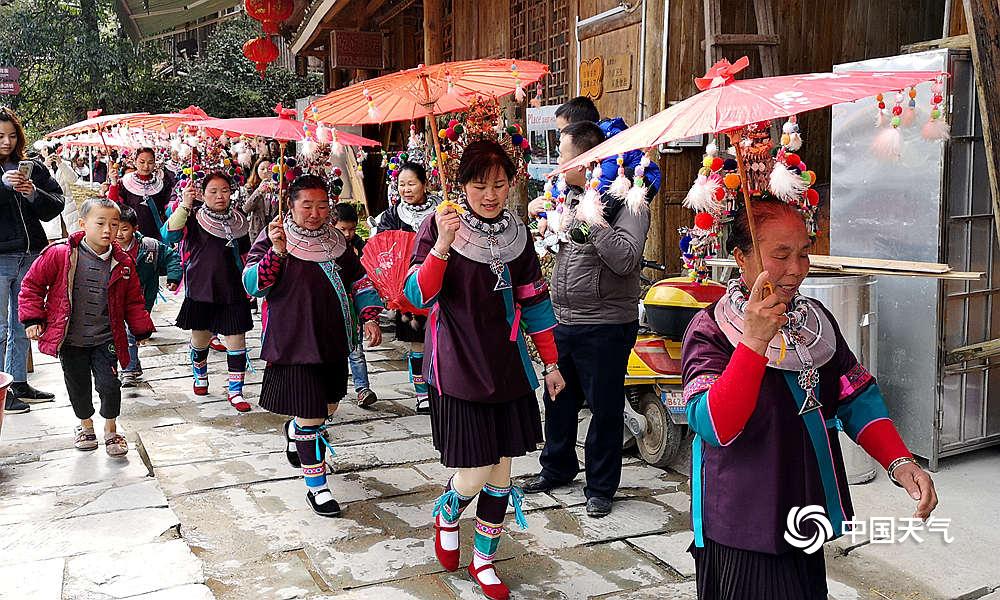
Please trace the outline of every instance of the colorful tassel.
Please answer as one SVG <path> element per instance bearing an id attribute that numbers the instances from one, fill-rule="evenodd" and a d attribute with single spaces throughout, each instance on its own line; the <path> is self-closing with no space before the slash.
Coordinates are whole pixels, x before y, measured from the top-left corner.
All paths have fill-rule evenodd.
<path id="1" fill-rule="evenodd" d="M 643 154 L 639 165 L 635 168 L 633 185 L 626 195 L 626 205 L 629 211 L 636 216 L 642 210 L 649 207 L 646 201 L 647 187 L 644 177 L 647 168 L 651 161 L 647 155 Z"/>
<path id="2" fill-rule="evenodd" d="M 608 192 L 611 195 L 618 198 L 624 198 L 628 192 L 631 186 L 631 184 L 626 176 L 624 166 L 624 158 L 622 154 L 619 154 L 616 160 L 618 168 L 616 178 L 609 187 Z"/>
<path id="3" fill-rule="evenodd" d="M 769 187 L 772 194 L 785 202 L 791 202 L 799 200 L 808 188 L 809 184 L 799 175 L 787 168 L 784 163 L 776 161 L 769 178 Z"/>
<path id="4" fill-rule="evenodd" d="M 593 226 L 608 226 L 607 222 L 603 215 L 603 205 L 599 190 L 600 181 L 598 175 L 593 175 L 593 177 L 589 178 L 588 187 L 581 200 L 577 208 L 577 217 L 583 222 Z M 588 177 L 592 174 L 588 172 Z"/>
<path id="5" fill-rule="evenodd" d="M 903 97 L 902 93 L 896 93 L 894 105 L 891 110 L 890 127 L 885 127 L 876 137 L 872 145 L 872 151 L 875 156 L 885 161 L 897 161 L 901 158 L 902 146 L 902 136 L 899 128 L 902 123 L 902 110 Z M 879 104 L 884 107 L 884 101 Z M 886 111 L 880 109 L 880 114 Z"/>
<path id="6" fill-rule="evenodd" d="M 690 189 L 683 202 L 683 206 L 697 212 L 710 212 L 716 209 L 717 205 L 716 195 L 719 188 L 720 184 L 717 178 L 704 175 L 699 175 Z"/>
<path id="7" fill-rule="evenodd" d="M 947 139 L 950 135 L 950 129 L 944 117 L 942 107 L 944 102 L 943 91 L 943 86 L 944 80 L 943 76 L 939 76 L 937 80 L 932 84 L 932 100 L 929 120 L 922 129 L 921 133 L 923 138 L 931 141 Z"/>

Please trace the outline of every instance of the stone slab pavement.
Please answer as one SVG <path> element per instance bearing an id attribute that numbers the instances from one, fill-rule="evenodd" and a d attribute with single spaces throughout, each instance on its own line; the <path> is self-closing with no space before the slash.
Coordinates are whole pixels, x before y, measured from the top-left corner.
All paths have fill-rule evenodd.
<path id="1" fill-rule="evenodd" d="M 482 599 L 465 572 L 445 573 L 434 559 L 430 511 L 449 471 L 438 463 L 427 417 L 415 415 L 402 350 L 391 340 L 367 353 L 374 388 L 381 400 L 372 410 L 359 409 L 348 397 L 334 418 L 331 487 L 345 509 L 341 519 L 315 517 L 307 505 L 299 472 L 286 464 L 280 418 L 258 409 L 239 415 L 225 402 L 225 354 L 210 355 L 211 394 L 202 398 L 191 394 L 184 333 L 172 326 L 176 296 L 153 309 L 159 332 L 141 352 L 146 383 L 125 393 L 121 423 L 133 448 L 124 460 L 72 449 L 74 420 L 56 360 L 35 352 L 34 385 L 58 393 L 56 402 L 35 405 L 29 414 L 8 416 L 3 425 L 0 468 L 0 600 L 113 599 L 165 600 L 334 598 L 351 599 Z M 662 471 L 628 455 L 613 515 L 597 521 L 586 517 L 581 482 L 557 492 L 527 497 L 528 530 L 510 529 L 501 543 L 498 568 L 516 598 L 572 599 L 593 597 L 613 599 L 696 598 L 693 562 L 686 551 L 691 541 L 687 467 Z M 954 518 L 956 542 L 951 548 L 871 545 L 848 549 L 839 543 L 826 545 L 832 599 L 948 599 L 980 588 L 971 598 L 985 597 L 1000 584 L 996 561 L 987 568 L 997 534 L 995 470 L 997 454 L 984 453 L 941 474 L 942 510 Z M 862 514 L 903 514 L 906 498 L 879 481 L 854 493 Z M 515 478 L 537 471 L 536 453 L 514 461 Z M 463 564 L 470 560 L 472 509 L 463 517 Z M 258 393 L 263 365 L 255 359 L 256 373 L 248 374 L 247 394 L 252 401 Z M 259 355 L 259 328 L 248 337 L 252 357 Z M 993 505 L 979 505 L 984 487 L 993 487 Z M 961 562 L 947 561 L 942 551 L 963 552 Z M 963 497 L 944 490 L 946 485 L 962 489 Z"/>

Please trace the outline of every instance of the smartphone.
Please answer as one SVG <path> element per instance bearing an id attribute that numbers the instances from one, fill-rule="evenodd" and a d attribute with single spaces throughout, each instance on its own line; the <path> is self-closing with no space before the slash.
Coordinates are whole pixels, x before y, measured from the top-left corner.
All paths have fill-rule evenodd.
<path id="1" fill-rule="evenodd" d="M 21 160 L 18 165 L 18 170 L 26 179 L 30 179 L 34 167 L 34 163 L 29 160 Z"/>

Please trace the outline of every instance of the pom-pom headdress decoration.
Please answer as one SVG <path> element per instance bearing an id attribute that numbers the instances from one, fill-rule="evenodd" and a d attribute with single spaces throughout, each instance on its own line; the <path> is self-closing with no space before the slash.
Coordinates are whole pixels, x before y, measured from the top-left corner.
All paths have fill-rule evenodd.
<path id="1" fill-rule="evenodd" d="M 508 123 L 497 100 L 493 98 L 477 97 L 462 114 L 449 122 L 448 126 L 437 131 L 442 147 L 442 168 L 448 183 L 449 190 L 459 190 L 458 167 L 464 149 L 471 143 L 478 140 L 490 140 L 498 143 L 513 161 L 517 169 L 513 183 L 523 181 L 527 176 L 527 166 L 531 152 L 531 146 L 520 124 Z"/>
<path id="2" fill-rule="evenodd" d="M 743 181 L 739 174 L 737 159 L 721 157 L 714 144 L 709 144 L 702 162 L 702 166 L 683 204 L 695 212 L 694 226 L 680 228 L 681 240 L 680 244 L 685 266 L 697 281 L 708 279 L 710 272 L 706 261 L 718 255 L 723 228 L 731 222 L 736 211 L 744 202 L 742 191 Z M 801 145 L 797 122 L 793 128 L 782 127 L 781 146 L 774 147 L 769 134 L 769 123 L 762 122 L 745 127 L 740 133 L 740 151 L 743 156 L 751 198 L 769 195 L 793 206 L 803 216 L 810 236 L 815 236 L 817 228 L 816 216 L 820 196 L 811 186 L 816 182 L 816 176 L 790 147 Z"/>
<path id="3" fill-rule="evenodd" d="M 389 199 L 392 204 L 397 204 L 400 200 L 398 189 L 398 178 L 402 165 L 409 162 L 423 166 L 427 172 L 427 191 L 438 190 L 440 178 L 437 169 L 436 160 L 428 150 L 423 133 L 418 133 L 415 125 L 411 123 L 409 136 L 406 150 L 391 155 L 383 151 L 382 158 L 382 167 L 386 169 L 386 179 Z M 462 127 L 453 120 L 457 124 L 449 127 L 453 132 L 456 127 L 460 132 Z"/>

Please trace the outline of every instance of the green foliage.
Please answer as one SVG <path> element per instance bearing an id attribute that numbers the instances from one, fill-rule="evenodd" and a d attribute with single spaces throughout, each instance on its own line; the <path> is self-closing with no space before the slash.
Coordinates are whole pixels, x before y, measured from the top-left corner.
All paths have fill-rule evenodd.
<path id="1" fill-rule="evenodd" d="M 32 137 L 84 118 L 87 110 L 101 108 L 107 114 L 133 110 L 136 101 L 149 95 L 147 91 L 157 80 L 152 68 L 157 58 L 152 48 L 137 48 L 121 31 L 115 18 L 111 0 L 83 0 L 78 6 L 55 0 L 14 0 L 0 9 L 0 66 L 14 66 L 20 70 L 21 93 L 16 96 L 0 97 L 0 101 L 18 111 Z"/>
<path id="2" fill-rule="evenodd" d="M 159 43 L 136 44 L 129 39 L 118 22 L 112 0 L 79 0 L 78 6 L 61 0 L 14 0 L 0 9 L 0 66 L 15 66 L 21 71 L 21 93 L 16 96 L 0 96 L 0 103 L 10 106 L 22 117 L 31 138 L 86 118 L 86 111 L 100 108 L 106 114 L 144 111 L 154 113 L 179 110 L 194 103 L 214 117 L 270 116 L 277 101 L 294 107 L 294 99 L 320 92 L 322 81 L 315 76 L 303 78 L 286 69 L 270 65 L 263 80 L 242 53 L 242 43 L 261 34 L 259 23 L 243 16 L 224 22 L 210 35 L 201 55 L 190 60 L 178 59 L 172 70 Z"/>
<path id="3" fill-rule="evenodd" d="M 182 108 L 192 104 L 199 106 L 212 116 L 222 118 L 264 116 L 272 116 L 275 104 L 281 102 L 287 107 L 294 107 L 295 99 L 320 92 L 322 83 L 316 76 L 303 78 L 282 67 L 270 65 L 263 80 L 251 62 L 241 53 L 244 42 L 261 35 L 260 23 L 243 16 L 220 24 L 210 37 L 200 56 L 177 63 L 177 70 L 181 73 L 164 92 L 163 101 L 172 108 Z"/>

